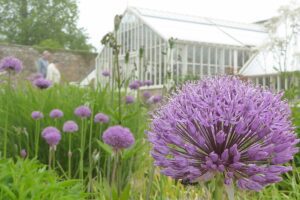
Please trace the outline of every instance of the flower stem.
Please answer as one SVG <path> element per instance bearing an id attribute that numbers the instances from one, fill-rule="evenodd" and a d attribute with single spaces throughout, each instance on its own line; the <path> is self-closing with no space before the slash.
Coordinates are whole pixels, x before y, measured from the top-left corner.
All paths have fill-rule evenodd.
<path id="1" fill-rule="evenodd" d="M 50 171 L 51 169 L 51 165 L 52 157 L 51 159 L 52 155 L 51 153 L 52 149 L 50 145 L 49 150 L 49 156 L 48 167 Z"/>
<path id="2" fill-rule="evenodd" d="M 217 176 L 215 180 L 215 187 L 213 193 L 213 200 L 223 200 L 224 194 L 223 196 L 224 190 L 224 182 L 222 177 L 221 176 Z"/>
<path id="3" fill-rule="evenodd" d="M 6 113 L 5 130 L 4 128 L 4 149 L 3 147 L 4 155 L 4 159 L 6 159 L 7 155 L 7 136 L 8 138 L 7 133 L 8 129 L 7 131 L 8 127 L 8 113 Z"/>
<path id="4" fill-rule="evenodd" d="M 71 169 L 71 161 L 72 155 L 71 146 L 72 148 L 71 139 L 71 135 L 73 134 L 69 133 L 68 132 L 69 136 L 68 137 L 69 141 L 69 145 L 68 158 L 68 173 L 70 180 L 72 176 Z"/>
<path id="5" fill-rule="evenodd" d="M 111 182 L 116 184 L 117 183 L 116 176 L 118 161 L 118 151 L 116 151 L 115 157 L 113 165 L 112 178 L 111 180 L 113 181 Z"/>
<path id="6" fill-rule="evenodd" d="M 82 119 L 81 124 L 81 141 L 80 156 L 80 173 L 79 175 L 80 179 L 83 179 L 83 163 L 84 149 L 84 145 L 85 147 L 84 142 L 85 144 L 84 135 L 84 119 Z"/>
<path id="7" fill-rule="evenodd" d="M 35 136 L 35 158 L 38 158 L 39 142 L 39 138 L 40 132 L 39 134 L 40 123 L 38 119 L 36 122 L 36 126 L 35 131 L 36 129 Z"/>

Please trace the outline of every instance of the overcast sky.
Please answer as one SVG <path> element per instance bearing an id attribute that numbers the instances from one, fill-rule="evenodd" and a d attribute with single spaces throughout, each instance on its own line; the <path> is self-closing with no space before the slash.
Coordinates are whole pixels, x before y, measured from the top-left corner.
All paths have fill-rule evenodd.
<path id="1" fill-rule="evenodd" d="M 277 14 L 277 11 L 280 6 L 288 4 L 291 0 L 79 0 L 79 7 L 80 13 L 79 26 L 85 28 L 90 38 L 90 42 L 99 49 L 102 36 L 113 29 L 113 19 L 116 14 L 122 14 L 125 10 L 127 6 L 132 6 L 167 11 L 192 15 L 223 19 L 240 22 L 253 22 L 269 18 Z"/>

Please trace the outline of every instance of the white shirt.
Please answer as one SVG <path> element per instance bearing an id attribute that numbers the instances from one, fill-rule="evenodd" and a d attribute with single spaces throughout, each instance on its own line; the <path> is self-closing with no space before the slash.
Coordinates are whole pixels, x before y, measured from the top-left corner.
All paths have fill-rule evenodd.
<path id="1" fill-rule="evenodd" d="M 47 75 L 46 79 L 47 79 L 51 81 L 53 82 L 51 83 L 59 83 L 61 78 L 61 75 L 59 71 L 56 67 L 54 63 L 52 63 L 48 65 L 47 70 Z"/>

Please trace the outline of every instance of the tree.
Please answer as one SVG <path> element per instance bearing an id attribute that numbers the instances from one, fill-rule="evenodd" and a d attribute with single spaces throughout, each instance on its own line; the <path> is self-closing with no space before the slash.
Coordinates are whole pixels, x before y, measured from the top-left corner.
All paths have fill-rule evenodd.
<path id="1" fill-rule="evenodd" d="M 27 45 L 34 45 L 45 44 L 45 42 L 50 40 L 66 49 L 90 50 L 94 49 L 91 45 L 87 44 L 87 37 L 84 29 L 77 27 L 76 23 L 78 19 L 78 11 L 77 0 L 0 0 L 0 35 L 8 42 Z"/>

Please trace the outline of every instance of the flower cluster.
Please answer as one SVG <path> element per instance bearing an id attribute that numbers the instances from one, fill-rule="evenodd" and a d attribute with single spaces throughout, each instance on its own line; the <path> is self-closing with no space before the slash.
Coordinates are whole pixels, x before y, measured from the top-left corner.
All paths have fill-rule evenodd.
<path id="1" fill-rule="evenodd" d="M 135 140 L 132 134 L 128 128 L 125 128 L 121 126 L 117 125 L 118 126 L 113 126 L 108 128 L 103 134 L 102 138 L 105 143 L 113 147 L 116 151 L 126 148 L 128 148 L 134 144 Z"/>
<path id="2" fill-rule="evenodd" d="M 173 178 L 192 182 L 202 180 L 208 180 L 218 174 L 222 176 L 225 184 L 236 183 L 239 188 L 259 191 L 265 186 L 282 180 L 280 175 L 292 169 L 281 165 L 289 161 L 298 150 L 295 146 L 298 142 L 290 120 L 290 111 L 287 102 L 281 100 L 283 94 L 273 94 L 272 92 L 242 81 L 236 77 L 221 77 L 209 78 L 199 82 L 186 84 L 170 98 L 168 103 L 154 112 L 151 129 L 148 133 L 148 139 L 153 145 L 152 155 L 156 165 L 162 167 L 162 173 Z"/>
<path id="3" fill-rule="evenodd" d="M 78 131 L 79 129 L 77 123 L 73 121 L 68 121 L 64 123 L 63 127 L 63 131 L 67 133 L 73 133 Z"/>
<path id="4" fill-rule="evenodd" d="M 7 57 L 3 58 L 0 62 L 0 71 L 11 71 L 17 73 L 21 72 L 23 68 L 22 62 L 18 59 L 14 57 Z"/>
<path id="5" fill-rule="evenodd" d="M 46 141 L 52 148 L 55 148 L 57 144 L 58 144 L 61 139 L 61 135 L 59 130 L 57 128 L 53 127 L 50 126 L 50 127 L 45 128 L 42 132 L 42 136 Z"/>
<path id="6" fill-rule="evenodd" d="M 135 100 L 133 96 L 128 95 L 128 96 L 125 97 L 125 100 L 126 104 L 130 104 L 134 103 L 134 99 Z"/>
<path id="7" fill-rule="evenodd" d="M 105 70 L 105 71 L 102 72 L 102 75 L 105 77 L 109 77 L 110 76 L 110 72 Z"/>
<path id="8" fill-rule="evenodd" d="M 35 79 L 33 82 L 33 84 L 37 87 L 41 89 L 45 89 L 49 88 L 52 84 L 52 83 L 51 81 L 44 78 L 37 78 L 39 79 Z"/>
<path id="9" fill-rule="evenodd" d="M 81 118 L 83 118 L 90 117 L 91 113 L 91 111 L 89 107 L 85 106 L 80 106 L 76 108 L 74 112 L 75 115 Z"/>
<path id="10" fill-rule="evenodd" d="M 102 113 L 99 113 L 95 115 L 94 120 L 95 123 L 108 123 L 109 121 L 109 117 L 106 115 Z"/>
<path id="11" fill-rule="evenodd" d="M 44 117 L 42 112 L 38 111 L 33 111 L 31 115 L 31 117 L 35 120 L 42 119 Z"/>
<path id="12" fill-rule="evenodd" d="M 63 112 L 61 110 L 57 109 L 53 109 L 50 113 L 49 116 L 54 119 L 57 119 L 63 117 Z"/>
<path id="13" fill-rule="evenodd" d="M 140 88 L 139 87 L 143 86 L 142 85 L 140 81 L 136 80 L 134 81 L 133 82 L 129 84 L 129 88 L 132 90 L 136 90 Z"/>

